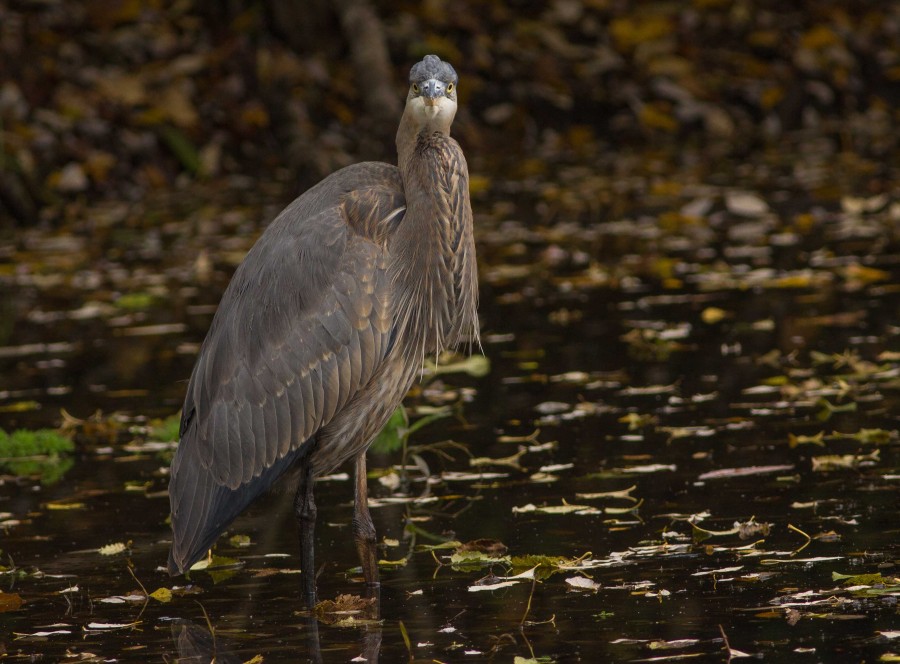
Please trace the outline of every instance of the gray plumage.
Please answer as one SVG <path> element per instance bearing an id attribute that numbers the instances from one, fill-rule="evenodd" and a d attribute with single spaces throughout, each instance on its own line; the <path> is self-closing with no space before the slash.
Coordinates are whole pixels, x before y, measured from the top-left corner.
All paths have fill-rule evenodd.
<path id="1" fill-rule="evenodd" d="M 448 63 L 443 61 L 438 57 L 434 55 L 426 55 L 421 62 L 415 64 L 411 69 L 409 77 L 409 83 L 412 84 L 432 79 L 448 82 L 457 83 L 459 79 L 454 68 Z"/>
<path id="2" fill-rule="evenodd" d="M 420 372 L 425 356 L 464 342 L 477 343 L 477 280 L 467 166 L 458 143 L 448 135 L 456 108 L 456 71 L 433 55 L 412 67 L 407 103 L 397 135 L 398 166 L 372 162 L 354 165 L 334 173 L 291 203 L 269 226 L 241 263 L 223 296 L 191 376 L 183 408 L 179 446 L 172 464 L 170 486 L 173 538 L 168 567 L 171 573 L 183 572 L 201 557 L 232 520 L 289 469 L 303 473 L 308 479 L 298 492 L 297 511 L 302 540 L 311 548 L 311 524 L 315 517 L 311 481 L 351 459 L 356 459 L 357 482 L 354 530 L 361 556 L 373 556 L 374 532 L 365 502 L 365 452 Z M 377 584 L 377 569 L 373 574 L 374 560 L 362 561 L 367 581 Z M 302 563 L 312 565 L 312 554 L 301 544 Z M 314 570 L 304 571 L 308 591 Z"/>

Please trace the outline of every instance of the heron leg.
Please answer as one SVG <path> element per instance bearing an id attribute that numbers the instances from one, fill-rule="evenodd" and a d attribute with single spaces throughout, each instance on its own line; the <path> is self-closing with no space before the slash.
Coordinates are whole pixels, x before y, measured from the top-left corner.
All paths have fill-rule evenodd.
<path id="1" fill-rule="evenodd" d="M 368 507 L 366 463 L 365 450 L 356 457 L 355 472 L 355 492 L 354 511 L 352 521 L 354 537 L 362 568 L 364 578 L 367 585 L 367 590 L 373 591 L 376 596 L 379 585 L 379 578 L 376 555 L 376 531 Z"/>
<path id="2" fill-rule="evenodd" d="M 294 502 L 295 514 L 298 526 L 300 541 L 301 567 L 301 575 L 304 598 L 310 610 L 314 609 L 316 602 L 316 575 L 314 555 L 314 533 L 317 510 L 314 499 L 314 482 L 312 464 L 307 463 L 302 471 Z"/>

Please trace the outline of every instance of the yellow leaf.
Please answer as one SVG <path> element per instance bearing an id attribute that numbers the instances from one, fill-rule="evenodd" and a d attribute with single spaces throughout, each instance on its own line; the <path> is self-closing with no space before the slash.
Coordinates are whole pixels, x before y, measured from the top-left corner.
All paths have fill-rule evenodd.
<path id="1" fill-rule="evenodd" d="M 85 171 L 92 181 L 99 183 L 104 183 L 107 179 L 110 171 L 117 161 L 111 153 L 95 150 L 88 154 L 84 166 Z"/>
<path id="2" fill-rule="evenodd" d="M 659 105 L 647 104 L 640 110 L 639 120 L 645 127 L 662 130 L 668 132 L 674 132 L 678 129 L 678 124 L 671 114 L 662 109 Z"/>
<path id="3" fill-rule="evenodd" d="M 712 325 L 721 321 L 727 316 L 727 312 L 717 307 L 706 307 L 701 314 L 701 318 L 704 323 Z"/>
<path id="4" fill-rule="evenodd" d="M 149 595 L 151 597 L 163 603 L 171 602 L 172 597 L 172 593 L 170 589 L 164 587 L 160 587 Z"/>
<path id="5" fill-rule="evenodd" d="M 783 88 L 779 86 L 770 86 L 762 91 L 760 98 L 760 102 L 763 109 L 770 110 L 774 108 L 784 98 L 785 92 Z"/>
<path id="6" fill-rule="evenodd" d="M 52 502 L 45 504 L 46 509 L 58 511 L 85 509 L 85 504 L 78 502 Z"/>
<path id="7" fill-rule="evenodd" d="M 812 28 L 802 36 L 800 43 L 803 48 L 818 50 L 830 46 L 841 44 L 841 39 L 829 26 L 823 25 L 819 25 Z"/>
<path id="8" fill-rule="evenodd" d="M 859 282 L 866 284 L 890 279 L 891 274 L 883 270 L 868 267 L 853 263 L 843 269 L 843 276 L 849 281 Z"/>
<path id="9" fill-rule="evenodd" d="M 789 446 L 793 448 L 803 444 L 812 444 L 820 446 L 824 446 L 824 432 L 819 432 L 818 434 L 810 436 L 806 435 L 796 435 L 789 432 Z"/>
<path id="10" fill-rule="evenodd" d="M 256 101 L 252 101 L 241 111 L 241 120 L 245 125 L 253 127 L 264 128 L 268 126 L 270 121 L 269 114 L 263 105 Z"/>
<path id="11" fill-rule="evenodd" d="M 126 544 L 119 542 L 117 543 L 109 544 L 99 548 L 98 553 L 106 556 L 115 555 L 124 552 L 126 549 Z"/>
<path id="12" fill-rule="evenodd" d="M 672 27 L 668 18 L 662 16 L 645 15 L 641 16 L 630 16 L 614 19 L 610 25 L 610 30 L 617 47 L 622 50 L 631 51 L 640 44 L 657 40 L 672 33 Z"/>

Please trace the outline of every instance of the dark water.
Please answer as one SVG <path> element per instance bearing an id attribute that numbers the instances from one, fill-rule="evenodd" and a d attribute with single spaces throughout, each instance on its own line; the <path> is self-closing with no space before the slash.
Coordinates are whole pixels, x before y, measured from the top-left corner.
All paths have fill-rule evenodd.
<path id="1" fill-rule="evenodd" d="M 190 288 L 191 274 L 161 270 L 167 295 L 139 311 L 70 316 L 116 285 L 42 284 L 27 274 L 8 278 L 0 427 L 59 424 L 59 407 L 82 419 L 98 408 L 123 421 L 114 443 L 94 439 L 81 448 L 70 471 L 54 485 L 4 474 L 0 480 L 2 591 L 20 596 L 22 607 L 0 612 L 0 652 L 13 661 L 205 661 L 305 661 L 318 648 L 324 661 L 406 661 L 412 655 L 418 661 L 629 661 L 728 660 L 727 646 L 767 661 L 862 662 L 898 653 L 898 538 L 900 362 L 900 244 L 888 207 L 856 218 L 838 210 L 800 225 L 793 214 L 767 213 L 764 222 L 725 213 L 700 242 L 689 224 L 660 236 L 645 222 L 559 230 L 550 241 L 511 221 L 482 234 L 484 351 L 492 366 L 486 378 L 446 374 L 408 402 L 413 407 L 467 394 L 456 416 L 417 431 L 412 444 L 460 441 L 474 457 L 504 459 L 527 446 L 517 465 L 472 465 L 459 451 L 449 460 L 426 450 L 430 481 L 417 474 L 402 496 L 371 479 L 373 498 L 421 498 L 373 508 L 378 534 L 395 541 L 382 552 L 387 560 L 409 556 L 406 566 L 382 568 L 381 622 L 363 627 L 318 626 L 300 611 L 297 541 L 287 495 L 272 494 L 254 506 L 228 532 L 250 536 L 250 547 L 221 540 L 216 552 L 242 564 L 221 578 L 202 571 L 171 580 L 163 570 L 168 544 L 167 451 L 143 448 L 145 419 L 177 412 L 184 383 L 230 267 L 219 265 L 207 287 Z M 352 485 L 339 479 L 318 483 L 320 598 L 362 593 L 349 526 Z M 507 577 L 523 571 L 500 562 L 479 568 L 450 565 L 450 550 L 426 551 L 423 545 L 482 538 L 502 541 L 511 556 L 558 556 L 569 560 L 568 568 L 538 566 L 537 577 L 493 590 L 472 591 L 485 576 Z M 142 590 L 172 589 L 171 602 L 144 598 Z M 374 455 L 369 467 L 387 470 L 398 458 Z M 767 524 L 741 538 L 734 523 Z M 596 581 L 592 589 L 572 590 L 571 579 Z M 695 538 L 689 520 L 718 536 Z M 125 543 L 121 553 L 100 555 L 99 547 Z M 631 499 L 594 495 L 630 489 Z M 457 480 L 450 472 L 493 474 Z M 845 582 L 835 575 L 875 575 Z M 120 267 L 133 276 L 137 259 Z"/>

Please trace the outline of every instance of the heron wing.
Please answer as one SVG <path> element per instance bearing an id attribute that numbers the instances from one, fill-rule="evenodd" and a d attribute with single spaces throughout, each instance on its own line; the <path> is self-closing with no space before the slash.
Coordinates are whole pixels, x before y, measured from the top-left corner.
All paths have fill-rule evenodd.
<path id="1" fill-rule="evenodd" d="M 405 203 L 397 169 L 385 164 L 359 164 L 333 174 L 290 204 L 267 229 L 242 262 L 224 294 L 200 353 L 188 386 L 182 415 L 181 440 L 172 468 L 170 495 L 174 536 L 173 555 L 181 569 L 202 554 L 233 518 L 302 455 L 313 437 L 370 380 L 388 351 L 392 324 L 384 238 L 402 216 Z"/>

